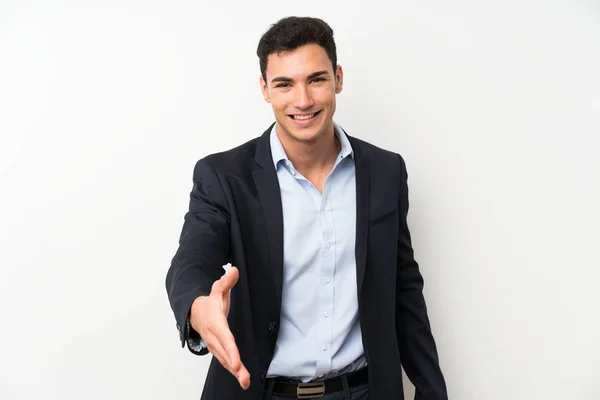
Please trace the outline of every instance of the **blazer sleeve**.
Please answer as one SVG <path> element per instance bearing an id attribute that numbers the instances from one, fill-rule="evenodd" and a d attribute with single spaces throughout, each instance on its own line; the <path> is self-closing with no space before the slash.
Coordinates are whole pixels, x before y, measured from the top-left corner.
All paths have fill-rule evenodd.
<path id="1" fill-rule="evenodd" d="M 408 208 L 408 191 L 406 166 L 402 157 L 398 155 L 400 164 L 399 219 L 399 227 L 397 275 L 396 314 L 396 329 L 402 364 L 408 377 L 415 386 L 415 400 L 448 400 L 447 391 L 444 378 L 439 365 L 438 356 L 427 313 L 426 305 L 423 294 L 424 281 L 414 257 L 410 234 L 407 222 Z"/>
<path id="2" fill-rule="evenodd" d="M 177 251 L 173 258 L 166 277 L 166 288 L 170 304 L 175 316 L 182 346 L 187 342 L 189 350 L 196 354 L 203 355 L 208 352 L 205 346 L 201 346 L 201 338 L 193 329 L 189 323 L 189 315 L 192 303 L 197 297 L 209 295 L 214 282 L 224 274 L 223 266 L 228 263 L 230 250 L 229 246 L 230 216 L 227 203 L 220 180 L 214 167 L 205 158 L 196 163 L 193 175 L 193 187 L 190 194 L 189 211 L 186 213 Z"/>

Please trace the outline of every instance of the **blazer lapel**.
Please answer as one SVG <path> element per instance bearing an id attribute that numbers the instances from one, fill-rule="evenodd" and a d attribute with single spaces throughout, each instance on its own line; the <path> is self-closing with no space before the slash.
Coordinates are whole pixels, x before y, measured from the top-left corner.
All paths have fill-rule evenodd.
<path id="1" fill-rule="evenodd" d="M 257 144 L 255 160 L 259 167 L 252 173 L 259 197 L 264 217 L 270 256 L 270 263 L 278 308 L 281 307 L 283 274 L 283 218 L 282 203 L 279 184 L 276 171 L 273 163 L 270 146 L 270 137 L 271 127 L 263 133 Z M 355 253 L 357 272 L 357 284 L 359 296 L 364 277 L 367 258 L 367 246 L 369 225 L 370 164 L 368 159 L 363 153 L 358 141 L 347 134 L 351 143 L 355 157 L 356 189 L 356 232 Z"/>
<path id="2" fill-rule="evenodd" d="M 369 219 L 370 169 L 370 163 L 363 153 L 359 142 L 353 138 L 347 135 L 351 143 L 355 156 L 356 192 L 356 234 L 355 253 L 357 272 L 357 283 L 359 297 L 366 268 L 367 254 L 367 248 L 369 225 Z"/>
<path id="3" fill-rule="evenodd" d="M 268 243 L 270 255 L 270 267 L 272 271 L 278 310 L 280 309 L 282 298 L 283 264 L 283 218 L 282 203 L 279 184 L 276 171 L 273 163 L 270 146 L 270 134 L 273 124 L 261 137 L 258 141 L 255 157 L 255 161 L 260 168 L 256 169 L 252 173 L 259 197 L 265 222 Z"/>

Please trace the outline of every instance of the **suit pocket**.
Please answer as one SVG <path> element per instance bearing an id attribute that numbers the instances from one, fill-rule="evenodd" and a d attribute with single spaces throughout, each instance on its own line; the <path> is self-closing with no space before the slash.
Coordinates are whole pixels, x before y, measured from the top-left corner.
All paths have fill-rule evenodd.
<path id="1" fill-rule="evenodd" d="M 386 212 L 379 216 L 375 218 L 371 221 L 371 225 L 374 226 L 380 223 L 392 218 L 397 215 L 398 211 L 398 209 L 397 208 L 393 209 L 393 210 Z"/>

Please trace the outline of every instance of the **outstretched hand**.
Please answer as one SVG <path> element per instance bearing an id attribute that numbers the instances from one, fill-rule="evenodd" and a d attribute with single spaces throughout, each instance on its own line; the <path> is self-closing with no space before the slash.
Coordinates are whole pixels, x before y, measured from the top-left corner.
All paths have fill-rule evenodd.
<path id="1" fill-rule="evenodd" d="M 198 332 L 209 350 L 227 370 L 235 376 L 243 389 L 246 390 L 250 384 L 250 374 L 241 361 L 240 354 L 228 324 L 227 318 L 230 307 L 230 292 L 237 282 L 239 277 L 239 270 L 235 267 L 231 267 L 228 272 L 213 284 L 210 295 L 198 297 L 192 304 L 190 316 L 190 323 L 193 329 Z"/>

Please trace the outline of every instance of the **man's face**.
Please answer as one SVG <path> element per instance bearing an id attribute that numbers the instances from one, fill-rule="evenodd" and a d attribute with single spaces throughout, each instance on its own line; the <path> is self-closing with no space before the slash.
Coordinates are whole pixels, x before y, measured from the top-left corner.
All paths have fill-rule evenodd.
<path id="1" fill-rule="evenodd" d="M 266 75 L 267 81 L 261 76 L 260 80 L 264 99 L 272 105 L 276 120 L 281 133 L 285 134 L 292 140 L 304 142 L 313 142 L 328 132 L 333 130 L 333 117 L 336 107 L 336 94 L 341 93 L 343 82 L 343 73 L 340 65 L 333 71 L 331 61 L 322 47 L 316 44 L 308 44 L 291 51 L 269 55 L 267 63 Z"/>

